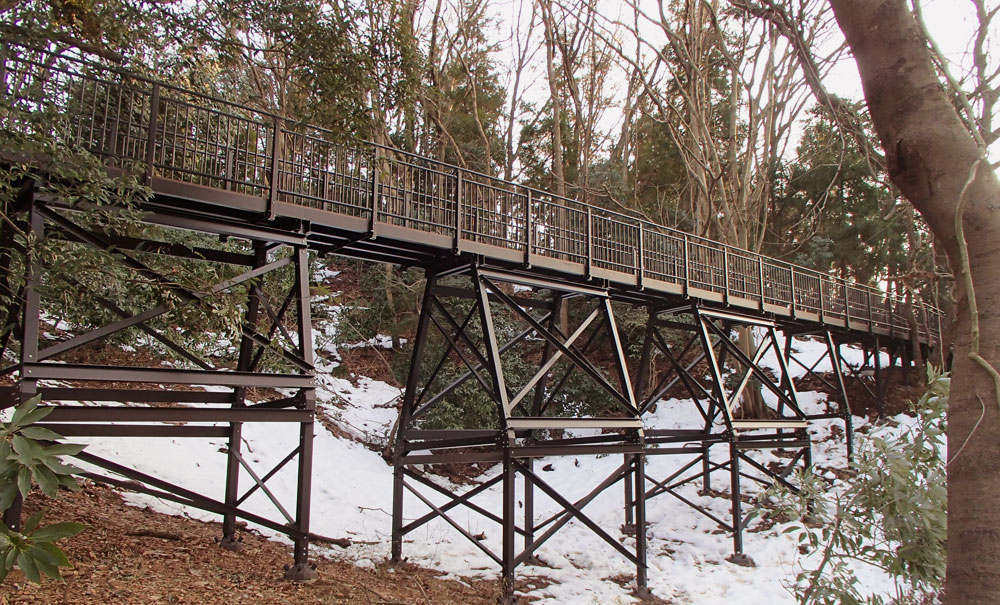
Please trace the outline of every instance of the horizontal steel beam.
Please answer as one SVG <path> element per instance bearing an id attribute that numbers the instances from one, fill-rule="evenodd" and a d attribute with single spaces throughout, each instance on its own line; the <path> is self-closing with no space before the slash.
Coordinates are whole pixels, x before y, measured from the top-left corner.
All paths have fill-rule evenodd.
<path id="1" fill-rule="evenodd" d="M 306 375 L 284 374 L 265 374 L 259 373 L 158 368 L 111 367 L 76 364 L 38 363 L 24 363 L 23 367 L 24 377 L 39 380 L 70 380 L 149 383 L 272 388 L 308 388 L 316 386 L 313 377 Z"/>
<path id="2" fill-rule="evenodd" d="M 194 426 L 162 424 L 157 425 L 101 424 L 84 424 L 42 423 L 37 425 L 46 428 L 64 437 L 159 437 L 182 438 L 227 438 L 231 432 L 229 426 Z"/>
<path id="3" fill-rule="evenodd" d="M 478 272 L 481 276 L 494 281 L 499 281 L 519 285 L 547 289 L 564 293 L 579 294 L 596 297 L 608 298 L 608 290 L 580 285 L 564 279 L 549 279 L 502 271 L 493 269 L 479 268 Z"/>
<path id="4" fill-rule="evenodd" d="M 506 419 L 507 427 L 515 429 L 636 429 L 642 428 L 642 420 L 637 418 L 565 418 L 543 417 L 536 418 L 530 417 L 515 417 Z"/>
<path id="5" fill-rule="evenodd" d="M 229 422 L 288 422 L 292 423 L 313 422 L 315 411 L 294 409 L 259 409 L 242 407 L 230 408 L 113 407 L 99 406 L 42 406 L 53 411 L 44 419 L 48 422 Z"/>
<path id="6" fill-rule="evenodd" d="M 233 399 L 233 392 L 228 392 L 152 389 L 75 388 L 71 387 L 41 387 L 40 390 L 43 401 L 106 401 L 144 403 L 162 402 L 179 403 L 231 403 Z"/>

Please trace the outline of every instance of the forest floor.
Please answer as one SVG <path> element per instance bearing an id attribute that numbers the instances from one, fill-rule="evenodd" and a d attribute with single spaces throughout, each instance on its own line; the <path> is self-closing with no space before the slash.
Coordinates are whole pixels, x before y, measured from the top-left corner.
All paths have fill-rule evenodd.
<path id="1" fill-rule="evenodd" d="M 243 549 L 238 553 L 219 548 L 216 541 L 221 534 L 221 525 L 157 513 L 127 505 L 115 489 L 88 481 L 79 493 L 63 492 L 54 500 L 34 491 L 25 503 L 25 518 L 40 508 L 48 509 L 43 524 L 64 521 L 82 521 L 89 526 L 84 532 L 60 543 L 75 567 L 67 572 L 65 583 L 45 579 L 41 587 L 28 583 L 17 569 L 0 586 L 0 605 L 31 603 L 88 605 L 194 603 L 211 605 L 238 603 L 269 604 L 366 604 L 370 605 L 411 604 L 496 604 L 500 589 L 497 581 L 472 580 L 462 581 L 440 579 L 439 573 L 412 565 L 359 567 L 352 563 L 317 557 L 318 579 L 308 584 L 284 580 L 283 569 L 292 559 L 290 546 L 269 540 L 251 531 L 242 531 Z"/>

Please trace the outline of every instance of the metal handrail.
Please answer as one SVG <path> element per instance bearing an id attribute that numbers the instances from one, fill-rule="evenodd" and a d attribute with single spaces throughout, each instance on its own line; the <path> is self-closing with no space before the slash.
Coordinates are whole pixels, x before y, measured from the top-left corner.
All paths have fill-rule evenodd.
<path id="1" fill-rule="evenodd" d="M 627 276 L 639 287 L 657 281 L 678 286 L 684 294 L 756 301 L 760 308 L 787 309 L 793 316 L 808 312 L 822 321 L 837 320 L 850 329 L 852 320 L 901 336 L 909 335 L 904 299 L 894 294 L 628 215 L 377 143 L 342 144 L 330 130 L 289 119 L 274 112 L 229 101 L 72 56 L 7 45 L 0 57 L 0 94 L 30 112 L 48 105 L 60 112 L 68 141 L 103 157 L 143 167 L 147 176 L 179 180 L 250 194 L 265 199 L 272 217 L 276 203 L 310 206 L 332 214 L 367 215 L 372 224 L 391 224 L 448 236 L 457 250 L 477 244 L 523 253 L 525 261 L 547 257 L 581 265 L 586 276 L 610 272 L 615 278 Z M 920 337 L 939 340 L 940 311 L 925 302 L 913 305 Z"/>

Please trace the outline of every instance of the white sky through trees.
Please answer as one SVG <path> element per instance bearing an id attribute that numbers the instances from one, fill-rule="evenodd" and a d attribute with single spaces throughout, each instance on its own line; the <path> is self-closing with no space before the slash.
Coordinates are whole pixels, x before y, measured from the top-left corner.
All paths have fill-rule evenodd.
<path id="1" fill-rule="evenodd" d="M 932 36 L 949 62 L 953 75 L 962 82 L 967 82 L 972 70 L 972 48 L 976 25 L 975 6 L 968 0 L 925 0 L 921 5 L 925 22 Z M 516 63 L 518 35 L 525 44 L 532 15 L 533 0 L 487 0 L 485 14 L 487 21 L 485 32 L 493 46 L 491 55 L 502 85 L 511 92 Z M 541 26 L 536 24 L 527 43 L 533 46 L 529 61 L 521 77 L 519 99 L 534 106 L 532 112 L 520 112 L 518 118 L 522 124 L 533 119 L 548 99 L 549 89 L 547 84 Z M 553 0 L 554 10 L 571 15 L 580 15 L 574 7 L 596 3 L 602 21 L 595 25 L 606 37 L 620 41 L 623 48 L 634 52 L 635 44 L 629 35 L 614 31 L 616 21 L 624 27 L 632 25 L 634 14 L 629 1 L 613 0 Z M 617 65 L 607 80 L 605 93 L 610 102 L 598 121 L 603 140 L 601 152 L 605 154 L 621 127 L 623 99 L 626 87 L 626 73 Z M 863 101 L 863 94 L 856 66 L 848 54 L 842 51 L 822 80 L 831 93 L 856 101 Z M 647 56 L 656 45 L 662 46 L 662 35 L 650 21 L 659 18 L 661 3 L 657 0 L 638 0 L 638 8 L 644 16 L 639 18 L 641 31 L 649 44 L 643 51 Z M 844 39 L 828 10 L 828 21 L 816 57 L 834 56 Z M 422 41 L 426 45 L 430 37 L 430 23 L 435 4 L 434 0 L 426 0 L 417 19 Z M 443 0 L 444 19 L 449 30 L 454 31 L 459 0 Z M 795 141 L 788 146 L 786 154 L 794 154 Z M 826 8 L 824 2 L 817 0 L 816 5 Z M 720 7 L 725 8 L 726 0 L 720 0 Z M 808 100 L 809 107 L 816 102 L 812 99 Z M 992 39 L 991 49 L 997 44 Z"/>

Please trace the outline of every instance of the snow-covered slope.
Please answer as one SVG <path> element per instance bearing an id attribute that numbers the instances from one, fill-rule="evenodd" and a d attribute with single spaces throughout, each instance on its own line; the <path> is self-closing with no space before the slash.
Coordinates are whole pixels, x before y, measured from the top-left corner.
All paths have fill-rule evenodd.
<path id="1" fill-rule="evenodd" d="M 784 586 L 805 564 L 792 537 L 782 534 L 782 525 L 755 532 L 756 520 L 745 534 L 745 548 L 757 567 L 740 567 L 724 560 L 731 552 L 731 538 L 708 519 L 667 494 L 650 500 L 647 506 L 650 587 L 656 596 L 681 603 L 794 603 Z M 388 557 L 392 502 L 392 469 L 377 453 L 355 441 L 336 437 L 317 423 L 312 501 L 312 530 L 319 534 L 372 543 L 327 551 L 317 548 L 314 552 L 353 559 L 364 566 Z M 537 552 L 545 566 L 519 566 L 518 577 L 538 577 L 531 595 L 546 603 L 624 603 L 636 600 L 629 594 L 635 586 L 621 581 L 634 575 L 634 567 L 582 524 L 572 521 Z M 88 450 L 197 491 L 222 499 L 226 457 L 218 451 L 226 445 L 220 440 L 147 439 L 91 439 Z M 391 403 L 400 393 L 394 387 L 364 378 L 353 384 L 321 373 L 319 395 L 323 413 L 340 426 L 370 441 L 384 437 L 396 416 Z M 494 562 L 443 521 L 435 520 L 406 536 L 403 555 L 415 563 L 459 576 L 494 576 L 499 572 Z M 621 464 L 620 456 L 557 457 L 539 461 L 535 467 L 552 466 L 543 476 L 571 500 L 587 493 Z M 244 426 L 246 458 L 263 474 L 297 446 L 297 428 L 258 424 Z M 607 490 L 584 509 L 586 513 L 617 537 L 623 521 L 621 486 Z M 699 426 L 699 416 L 689 401 L 673 400 L 660 403 L 647 425 L 662 428 Z M 846 465 L 844 442 L 829 436 L 833 422 L 815 424 L 814 462 L 820 468 Z M 499 552 L 499 530 L 493 523 L 470 511 L 455 511 L 454 518 L 472 534 L 486 533 L 486 544 Z M 294 463 L 267 482 L 289 510 L 294 510 L 295 474 Z M 649 476 L 664 478 L 690 459 L 686 456 L 651 456 L 647 465 Z M 131 503 L 205 519 L 218 517 L 140 495 L 129 495 Z M 705 503 L 721 518 L 728 516 L 729 500 L 698 496 L 699 483 L 681 488 L 685 496 Z M 276 519 L 280 513 L 259 490 L 247 503 L 247 508 Z M 858 569 L 862 584 L 873 589 L 891 589 L 887 578 L 869 569 Z M 487 509 L 499 510 L 501 494 L 497 486 L 474 499 Z M 822 355 L 822 343 L 805 341 L 797 345 L 804 362 Z M 540 518 L 559 509 L 555 504 L 538 494 L 535 509 Z M 817 393 L 802 393 L 803 405 L 818 411 L 825 397 Z M 425 511 L 415 498 L 407 499 L 406 517 L 415 518 Z M 728 478 L 720 472 L 714 480 L 716 488 L 728 487 Z M 487 479 L 498 471 L 491 469 L 478 479 Z M 757 453 L 765 464 L 770 454 Z M 621 538 L 630 547 L 632 538 Z"/>

